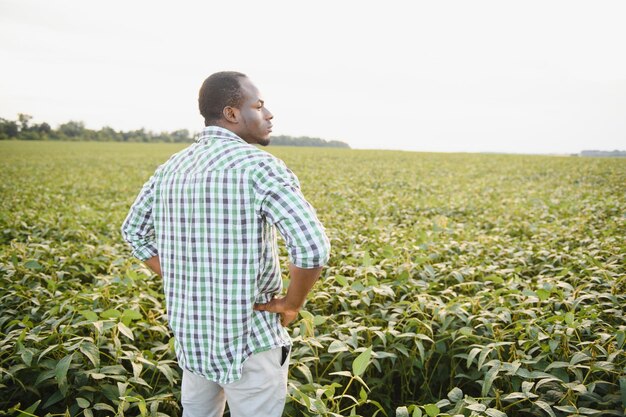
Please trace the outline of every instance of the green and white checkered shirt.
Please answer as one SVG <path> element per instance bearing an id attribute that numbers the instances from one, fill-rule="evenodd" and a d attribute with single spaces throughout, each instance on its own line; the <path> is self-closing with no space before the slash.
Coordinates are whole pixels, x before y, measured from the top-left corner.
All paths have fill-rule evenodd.
<path id="1" fill-rule="evenodd" d="M 234 382 L 241 377 L 242 362 L 251 354 L 290 344 L 290 339 L 277 314 L 252 310 L 254 303 L 266 303 L 283 289 L 277 248 L 276 229 L 281 233 L 287 246 L 290 262 L 301 268 L 314 268 L 326 264 L 331 246 L 314 210 L 301 193 L 298 180 L 282 161 L 250 144 L 228 130 L 213 125 L 204 129 L 195 143 L 174 155 L 160 167 L 143 187 L 122 226 L 122 236 L 133 247 L 133 255 L 143 261 L 159 254 L 167 304 L 169 324 L 174 333 L 177 358 L 181 367 L 220 383 Z"/>

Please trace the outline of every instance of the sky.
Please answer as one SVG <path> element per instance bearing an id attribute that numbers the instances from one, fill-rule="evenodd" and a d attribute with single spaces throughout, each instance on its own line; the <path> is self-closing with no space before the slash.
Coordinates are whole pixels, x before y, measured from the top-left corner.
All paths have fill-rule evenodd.
<path id="1" fill-rule="evenodd" d="M 247 1 L 170 1 L 0 0 L 0 117 L 16 120 L 18 112 L 33 115 L 33 123 L 47 122 L 54 127 L 71 120 L 82 121 L 90 130 L 110 126 L 117 130 L 200 131 L 204 122 L 197 109 L 197 93 L 205 77 L 222 69 L 244 72 L 257 85 L 274 117 L 274 133 L 345 141 L 354 149 L 390 149 L 429 152 L 577 153 L 585 149 L 626 150 L 626 1 L 394 1 L 342 0 L 306 2 L 283 0 Z"/>

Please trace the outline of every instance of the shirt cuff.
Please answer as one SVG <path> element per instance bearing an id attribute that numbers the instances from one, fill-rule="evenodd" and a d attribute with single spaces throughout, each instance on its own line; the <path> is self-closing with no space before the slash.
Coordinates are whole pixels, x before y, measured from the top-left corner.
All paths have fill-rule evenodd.
<path id="1" fill-rule="evenodd" d="M 328 251 L 320 256 L 307 258 L 303 257 L 291 256 L 289 257 L 290 263 L 299 268 L 304 269 L 312 269 L 321 267 L 325 266 L 328 262 L 330 257 L 330 252 Z"/>
<path id="2" fill-rule="evenodd" d="M 135 248 L 132 253 L 132 255 L 142 261 L 144 261 L 158 255 L 157 249 L 154 243 L 150 242 L 150 243 L 145 244 Z"/>

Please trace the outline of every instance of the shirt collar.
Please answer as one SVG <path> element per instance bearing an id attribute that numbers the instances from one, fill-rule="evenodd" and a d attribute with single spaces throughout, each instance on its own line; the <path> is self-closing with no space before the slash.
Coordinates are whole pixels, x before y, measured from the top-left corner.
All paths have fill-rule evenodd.
<path id="1" fill-rule="evenodd" d="M 217 126 L 213 125 L 211 126 L 204 127 L 199 136 L 196 140 L 196 142 L 206 142 L 213 139 L 220 139 L 240 141 L 240 142 L 247 143 L 247 142 L 231 131 L 227 129 Z"/>

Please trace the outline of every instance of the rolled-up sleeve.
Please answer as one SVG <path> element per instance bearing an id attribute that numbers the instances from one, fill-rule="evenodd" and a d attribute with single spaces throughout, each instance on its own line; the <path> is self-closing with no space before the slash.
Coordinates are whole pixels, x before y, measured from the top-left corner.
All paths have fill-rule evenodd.
<path id="1" fill-rule="evenodd" d="M 155 238 L 153 218 L 153 207 L 155 183 L 157 175 L 155 174 L 145 183 L 135 201 L 132 205 L 128 214 L 121 228 L 122 238 L 131 245 L 133 256 L 144 261 L 154 256 L 158 255 Z"/>
<path id="2" fill-rule="evenodd" d="M 267 223 L 274 225 L 285 240 L 290 262 L 297 267 L 308 269 L 320 267 L 326 264 L 330 256 L 330 243 L 323 226 L 319 220 L 314 209 L 303 196 L 296 176 L 283 164 L 278 161 L 269 163 L 261 163 L 256 173 L 256 184 L 259 215 L 264 218 Z"/>

